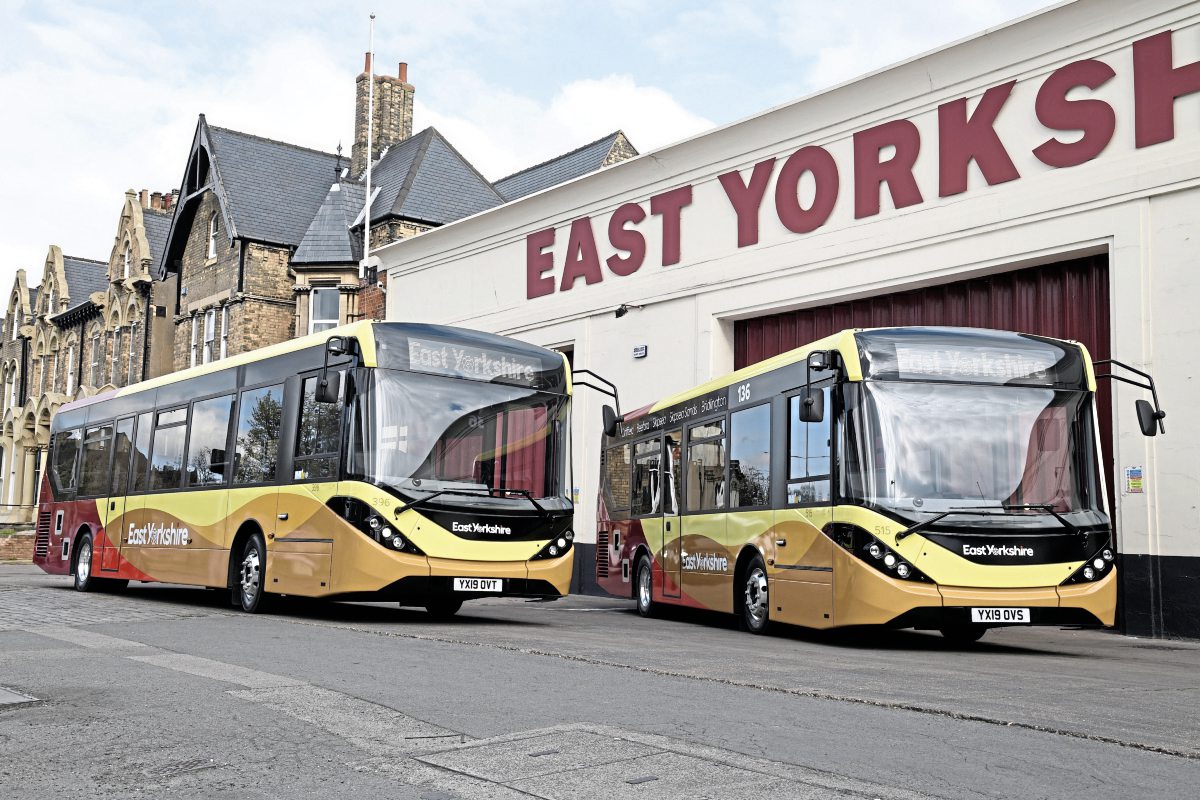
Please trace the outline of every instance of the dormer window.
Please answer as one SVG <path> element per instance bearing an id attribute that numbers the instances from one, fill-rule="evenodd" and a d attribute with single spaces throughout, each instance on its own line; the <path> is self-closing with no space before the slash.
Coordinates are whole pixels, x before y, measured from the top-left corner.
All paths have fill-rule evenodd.
<path id="1" fill-rule="evenodd" d="M 208 245 L 207 258 L 215 258 L 217 254 L 217 245 L 219 234 L 219 219 L 218 215 L 215 211 L 210 217 L 208 227 Z"/>

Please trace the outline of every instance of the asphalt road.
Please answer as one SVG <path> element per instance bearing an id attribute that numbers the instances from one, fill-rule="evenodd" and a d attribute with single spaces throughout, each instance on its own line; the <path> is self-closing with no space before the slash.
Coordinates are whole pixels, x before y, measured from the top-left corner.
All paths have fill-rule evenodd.
<path id="1" fill-rule="evenodd" d="M 457 619 L 437 624 L 418 611 L 380 604 L 286 602 L 267 615 L 243 615 L 206 590 L 136 584 L 121 595 L 82 595 L 31 567 L 0 566 L 0 794 L 3 798 L 156 796 L 205 797 L 577 798 L 1082 798 L 1193 797 L 1200 782 L 1200 644 L 1138 640 L 1098 631 L 1017 628 L 994 631 L 977 647 L 954 648 L 932 633 L 862 631 L 816 634 L 787 629 L 763 638 L 740 633 L 723 616 L 685 613 L 643 621 L 627 601 L 580 597 L 549 604 L 494 600 L 468 604 Z"/>

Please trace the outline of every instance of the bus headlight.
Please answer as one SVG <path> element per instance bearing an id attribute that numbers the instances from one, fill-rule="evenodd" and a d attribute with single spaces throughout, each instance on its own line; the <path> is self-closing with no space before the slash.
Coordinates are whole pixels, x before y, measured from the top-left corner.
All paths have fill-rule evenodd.
<path id="1" fill-rule="evenodd" d="M 329 508 L 367 537 L 390 550 L 416 555 L 425 555 L 418 547 L 392 528 L 385 524 L 384 518 L 372 508 L 361 500 L 344 496 L 331 498 L 327 504 Z"/>
<path id="2" fill-rule="evenodd" d="M 1098 571 L 1102 571 L 1105 567 L 1107 562 L 1101 557 L 1097 557 L 1093 562 L 1093 567 Z"/>
<path id="3" fill-rule="evenodd" d="M 822 532 L 847 551 L 888 577 L 909 581 L 931 583 L 932 581 L 918 569 L 905 561 L 898 553 L 892 551 L 887 545 L 859 526 L 847 523 L 828 523 Z"/>
<path id="4" fill-rule="evenodd" d="M 1101 557 L 1106 561 L 1111 562 L 1114 560 L 1115 556 L 1114 552 L 1110 548 L 1106 548 L 1101 552 Z"/>
<path id="5" fill-rule="evenodd" d="M 1115 558 L 1115 554 L 1110 544 L 1083 561 L 1081 566 L 1064 581 L 1062 585 L 1085 583 L 1099 580 L 1110 572 L 1109 568 Z"/>
<path id="6" fill-rule="evenodd" d="M 567 530 L 554 538 L 529 560 L 537 560 L 561 557 L 571 550 L 573 543 L 574 536 L 573 531 Z"/>
<path id="7" fill-rule="evenodd" d="M 1094 579 L 1095 575 L 1095 570 L 1090 566 L 1088 566 L 1083 568 L 1082 574 L 1084 578 L 1090 581 Z"/>

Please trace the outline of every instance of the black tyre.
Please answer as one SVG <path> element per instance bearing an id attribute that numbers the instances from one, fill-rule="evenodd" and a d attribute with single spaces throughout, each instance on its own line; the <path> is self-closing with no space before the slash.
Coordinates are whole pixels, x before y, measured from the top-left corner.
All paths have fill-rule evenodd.
<path id="1" fill-rule="evenodd" d="M 968 645 L 978 642 L 989 629 L 983 626 L 955 626 L 943 628 L 940 631 L 944 638 L 950 643 L 960 645 Z"/>
<path id="2" fill-rule="evenodd" d="M 742 579 L 736 587 L 735 606 L 739 611 L 739 624 L 742 629 L 753 634 L 763 634 L 768 628 L 770 617 L 768 581 L 762 556 L 756 555 L 746 566 L 742 574 Z"/>
<path id="3" fill-rule="evenodd" d="M 265 588 L 266 550 L 264 541 L 261 535 L 256 533 L 247 540 L 237 568 L 235 591 L 241 609 L 248 613 L 255 613 L 265 608 Z"/>
<path id="4" fill-rule="evenodd" d="M 643 617 L 651 617 L 656 614 L 657 608 L 652 595 L 652 568 L 650 558 L 644 555 L 639 558 L 635 572 L 634 596 L 638 613 Z"/>
<path id="5" fill-rule="evenodd" d="M 463 600 L 449 596 L 440 596 L 431 599 L 426 602 L 425 608 L 429 615 L 435 619 L 444 620 L 452 618 L 462 608 Z"/>
<path id="6" fill-rule="evenodd" d="M 90 592 L 99 590 L 102 582 L 93 576 L 93 548 L 91 534 L 85 533 L 76 539 L 75 550 L 74 589 L 81 592 Z"/>

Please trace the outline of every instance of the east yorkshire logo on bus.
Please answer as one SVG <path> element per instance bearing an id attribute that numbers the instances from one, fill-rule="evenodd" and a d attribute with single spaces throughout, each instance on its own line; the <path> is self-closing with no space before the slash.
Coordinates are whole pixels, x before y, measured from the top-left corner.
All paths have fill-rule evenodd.
<path id="1" fill-rule="evenodd" d="M 1016 545 L 991 545 L 976 546 L 963 544 L 962 551 L 964 556 L 992 556 L 1023 557 L 1030 558 L 1034 556 L 1034 551 L 1031 547 Z"/>
<path id="2" fill-rule="evenodd" d="M 149 523 L 144 526 L 137 526 L 131 523 L 127 534 L 126 545 L 188 546 L 190 539 L 190 533 L 188 527 L 178 527 L 173 523 L 169 525 Z"/>
<path id="3" fill-rule="evenodd" d="M 758 244 L 760 212 L 771 176 L 777 172 L 773 207 L 782 225 L 796 235 L 814 232 L 828 222 L 839 193 L 842 168 L 826 148 L 815 145 L 800 148 L 785 159 L 768 158 L 755 164 L 746 178 L 739 169 L 717 176 L 736 218 L 737 247 Z M 1086 95 L 1110 82 L 1118 72 L 1107 63 L 1087 58 L 1057 68 L 1039 85 L 1032 113 L 1043 127 L 1063 134 L 1048 138 L 1032 148 L 1033 157 L 1052 169 L 1081 165 L 1101 155 L 1118 128 L 1116 110 L 1106 101 Z M 965 96 L 937 106 L 938 197 L 947 197 L 967 192 L 970 163 L 974 162 L 989 186 L 1020 179 L 1021 175 L 994 127 L 1018 81 L 1012 80 L 986 90 L 970 114 Z M 880 214 L 880 192 L 886 184 L 896 210 L 925 202 L 913 172 L 922 145 L 920 129 L 909 119 L 897 119 L 852 134 L 853 203 L 855 220 Z M 1135 148 L 1139 149 L 1174 139 L 1174 100 L 1200 91 L 1200 61 L 1173 67 L 1172 32 L 1168 30 L 1132 43 Z M 588 285 L 602 282 L 605 277 L 590 216 L 571 221 L 562 265 L 555 264 L 556 227 L 537 231 L 526 236 L 527 300 L 571 290 L 580 278 Z M 615 252 L 604 261 L 609 273 L 621 277 L 633 275 L 647 260 L 646 238 L 638 228 L 648 216 L 641 202 L 628 202 L 615 209 L 606 221 L 608 243 Z M 692 185 L 685 185 L 649 198 L 649 215 L 661 218 L 661 267 L 679 263 L 683 210 L 693 203 Z M 816 189 L 806 207 L 801 198 L 801 180 L 807 176 Z M 553 273 L 561 265 L 561 275 L 557 282 Z"/>

